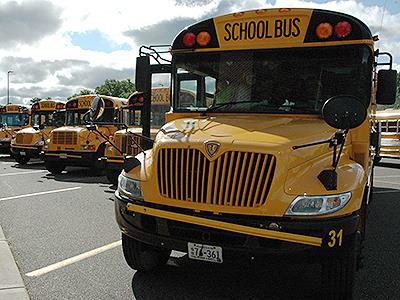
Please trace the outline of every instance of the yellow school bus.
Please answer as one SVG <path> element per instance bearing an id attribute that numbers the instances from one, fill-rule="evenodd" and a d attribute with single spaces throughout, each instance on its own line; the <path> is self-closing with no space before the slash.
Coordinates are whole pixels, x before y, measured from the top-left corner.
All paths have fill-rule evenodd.
<path id="1" fill-rule="evenodd" d="M 0 108 L 0 121 L 1 119 L 0 128 L 0 150 L 12 153 L 10 147 L 12 139 L 18 131 L 25 127 L 29 127 L 29 121 L 30 109 L 24 105 L 16 104 L 8 104 Z"/>
<path id="2" fill-rule="evenodd" d="M 380 161 L 381 158 L 400 158 L 400 110 L 386 110 L 382 111 L 376 111 L 376 121 L 378 125 L 380 136 L 380 141 L 379 150 L 376 154 L 376 161 Z"/>
<path id="3" fill-rule="evenodd" d="M 45 165 L 48 171 L 54 174 L 60 173 L 68 166 L 82 166 L 92 168 L 94 175 L 100 172 L 98 164 L 98 159 L 104 155 L 105 145 L 105 139 L 100 135 L 111 136 L 119 129 L 119 124 L 121 117 L 121 108 L 127 104 L 127 99 L 100 95 L 105 103 L 104 113 L 100 121 L 98 128 L 98 132 L 92 131 L 86 127 L 85 116 L 91 106 L 93 99 L 98 95 L 85 95 L 72 98 L 66 104 L 66 121 L 65 126 L 52 130 L 49 138 L 46 142 L 44 154 Z"/>
<path id="4" fill-rule="evenodd" d="M 50 131 L 65 124 L 65 103 L 57 100 L 48 99 L 46 100 L 41 100 L 31 106 L 31 127 L 22 129 L 16 134 L 14 139 L 11 142 L 11 149 L 14 159 L 20 164 L 25 164 L 32 158 L 40 158 L 40 154 L 42 153 L 45 142 L 49 137 Z"/>
<path id="5" fill-rule="evenodd" d="M 129 105 L 125 108 L 128 115 L 124 118 L 128 125 L 128 129 L 116 131 L 113 137 L 112 141 L 114 145 L 108 143 L 106 147 L 105 156 L 102 160 L 106 163 L 105 172 L 108 179 L 111 183 L 117 184 L 117 180 L 120 173 L 123 168 L 123 156 L 126 155 L 135 156 L 140 152 L 141 142 L 141 137 L 139 136 L 142 132 L 140 125 L 141 125 L 141 114 L 143 106 L 143 94 L 138 94 L 134 93 L 129 99 Z M 165 124 L 165 113 L 170 110 L 170 88 L 160 87 L 152 88 L 151 97 L 151 131 L 150 138 L 154 139 L 160 127 Z M 187 91 L 182 91 L 188 99 L 194 98 L 194 94 Z"/>
<path id="6" fill-rule="evenodd" d="M 153 147 L 125 161 L 124 169 L 119 177 L 115 203 L 116 218 L 122 232 L 123 252 L 128 265 L 137 270 L 148 271 L 165 264 L 172 250 L 187 252 L 190 259 L 221 263 L 232 254 L 254 258 L 273 255 L 308 256 L 321 264 L 322 286 L 315 289 L 324 293 L 321 299 L 348 299 L 352 297 L 356 269 L 360 266 L 362 243 L 364 239 L 367 208 L 372 191 L 371 118 L 377 104 L 392 104 L 396 99 L 396 71 L 380 69 L 377 73 L 375 39 L 367 26 L 352 16 L 327 10 L 282 8 L 246 11 L 212 18 L 185 28 L 174 40 L 172 46 L 172 111 L 166 115 L 166 123 L 156 136 Z M 136 69 L 145 73 L 136 73 L 136 88 L 141 91 L 138 81 L 148 78 L 149 58 L 137 57 Z M 191 103 L 180 97 L 180 89 L 190 89 L 196 96 Z M 149 95 L 148 84 L 143 83 L 145 95 Z"/>

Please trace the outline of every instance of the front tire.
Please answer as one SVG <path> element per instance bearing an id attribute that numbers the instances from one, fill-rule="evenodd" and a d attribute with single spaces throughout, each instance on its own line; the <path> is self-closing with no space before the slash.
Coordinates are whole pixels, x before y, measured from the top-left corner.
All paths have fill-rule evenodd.
<path id="1" fill-rule="evenodd" d="M 171 254 L 171 250 L 164 249 L 155 247 L 141 242 L 134 239 L 122 233 L 122 246 L 125 259 L 128 265 L 133 269 L 140 271 L 150 271 L 158 268 L 166 264 Z"/>
<path id="2" fill-rule="evenodd" d="M 121 172 L 120 170 L 109 170 L 107 169 L 105 170 L 106 176 L 108 180 L 111 184 L 116 185 L 118 184 L 118 177 Z"/>
<path id="3" fill-rule="evenodd" d="M 48 171 L 54 175 L 59 174 L 65 169 L 65 165 L 59 163 L 53 162 L 45 162 L 45 166 Z"/>
<path id="4" fill-rule="evenodd" d="M 347 246 L 339 253 L 323 257 L 322 266 L 322 283 L 323 299 L 340 300 L 353 299 L 353 294 L 356 271 L 358 249 L 359 245 L 359 239 L 356 234 L 347 240 Z"/>
<path id="5" fill-rule="evenodd" d="M 14 158 L 17 163 L 21 165 L 25 165 L 29 162 L 30 158 L 26 156 L 16 155 L 14 155 Z"/>

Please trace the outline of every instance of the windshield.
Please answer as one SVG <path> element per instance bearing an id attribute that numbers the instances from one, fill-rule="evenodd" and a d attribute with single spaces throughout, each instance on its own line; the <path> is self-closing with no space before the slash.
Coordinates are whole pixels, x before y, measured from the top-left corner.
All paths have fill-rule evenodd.
<path id="1" fill-rule="evenodd" d="M 27 115 L 24 113 L 10 113 L 8 114 L 4 114 L 2 119 L 2 123 L 7 125 L 10 126 L 21 126 L 27 124 Z"/>
<path id="2" fill-rule="evenodd" d="M 55 126 L 54 112 L 36 112 L 32 114 L 31 119 L 31 124 L 32 126 L 39 125 L 51 126 Z"/>
<path id="3" fill-rule="evenodd" d="M 83 110 L 70 110 L 66 111 L 66 125 L 74 126 L 79 125 L 83 125 L 86 123 L 83 119 L 84 114 L 88 112 L 89 111 L 85 109 Z M 114 111 L 115 111 L 113 107 L 109 107 L 111 108 L 105 108 L 104 112 L 101 118 L 100 118 L 95 122 L 102 123 L 113 123 L 117 121 L 115 120 L 114 119 Z"/>
<path id="4" fill-rule="evenodd" d="M 319 114 L 325 101 L 334 95 L 353 95 L 359 98 L 368 106 L 370 98 L 372 63 L 371 53 L 366 46 L 341 46 L 341 47 L 242 51 L 211 53 L 175 54 L 174 99 L 174 111 L 201 111 L 275 113 L 312 113 Z"/>
<path id="5" fill-rule="evenodd" d="M 167 104 L 156 104 L 152 105 L 151 110 L 151 127 L 154 128 L 158 129 L 165 124 L 165 113 L 169 111 L 170 109 L 170 105 L 169 103 Z"/>

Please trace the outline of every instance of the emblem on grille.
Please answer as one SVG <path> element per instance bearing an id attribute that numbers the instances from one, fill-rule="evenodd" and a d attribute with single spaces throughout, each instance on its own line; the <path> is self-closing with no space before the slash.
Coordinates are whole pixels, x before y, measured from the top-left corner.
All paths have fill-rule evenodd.
<path id="1" fill-rule="evenodd" d="M 212 141 L 210 141 L 205 143 L 205 147 L 207 154 L 211 157 L 215 156 L 218 151 L 220 147 L 220 143 Z"/>

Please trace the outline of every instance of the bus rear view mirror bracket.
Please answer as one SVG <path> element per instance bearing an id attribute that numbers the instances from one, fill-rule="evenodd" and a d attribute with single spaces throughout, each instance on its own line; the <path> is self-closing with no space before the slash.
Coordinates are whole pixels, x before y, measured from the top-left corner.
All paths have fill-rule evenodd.
<path id="1" fill-rule="evenodd" d="M 306 147 L 327 143 L 333 148 L 333 152 L 332 169 L 323 170 L 317 177 L 324 186 L 326 190 L 337 190 L 337 174 L 336 170 L 345 142 L 349 130 L 360 126 L 365 120 L 367 116 L 367 110 L 365 105 L 356 97 L 349 95 L 340 95 L 329 98 L 324 104 L 322 110 L 322 116 L 325 122 L 332 127 L 338 130 L 333 137 L 327 140 L 317 142 L 293 147 L 293 150 Z M 339 154 L 337 149 L 340 145 Z"/>

